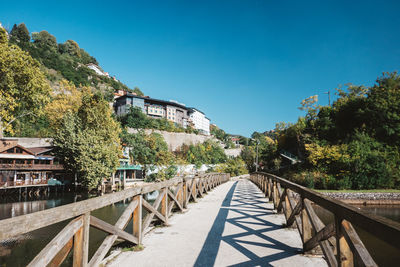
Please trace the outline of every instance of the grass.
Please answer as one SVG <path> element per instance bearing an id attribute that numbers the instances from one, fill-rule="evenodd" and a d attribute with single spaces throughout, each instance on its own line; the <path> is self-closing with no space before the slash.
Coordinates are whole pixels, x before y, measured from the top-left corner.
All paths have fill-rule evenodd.
<path id="1" fill-rule="evenodd" d="M 135 251 L 135 252 L 137 251 L 141 251 L 145 248 L 144 247 L 143 245 L 135 245 L 137 246 L 130 247 L 126 247 L 122 249 L 122 252 Z"/>
<path id="2" fill-rule="evenodd" d="M 379 189 L 361 190 L 327 190 L 313 189 L 316 191 L 322 193 L 400 193 L 400 190 L 398 189 Z"/>

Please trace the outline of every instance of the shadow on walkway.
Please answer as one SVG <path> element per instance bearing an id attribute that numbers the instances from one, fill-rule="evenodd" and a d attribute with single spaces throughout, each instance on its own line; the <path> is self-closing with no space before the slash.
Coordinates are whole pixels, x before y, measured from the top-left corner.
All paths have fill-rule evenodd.
<path id="1" fill-rule="evenodd" d="M 276 214 L 270 209 L 266 208 L 267 200 L 263 194 L 253 183 L 244 181 L 239 181 L 232 186 L 225 199 L 216 218 L 199 255 L 196 260 L 194 266 L 214 266 L 219 250 L 222 241 L 234 248 L 236 253 L 242 254 L 250 259 L 236 264 L 232 266 L 272 266 L 270 262 L 293 256 L 302 252 L 297 248 L 289 246 L 275 239 L 268 236 L 268 232 L 283 228 L 281 226 L 265 220 L 266 216 Z M 257 255 L 246 247 L 271 248 L 273 253 L 269 255 L 261 257 Z M 234 234 L 227 233 L 223 236 L 225 228 L 228 224 L 236 226 L 236 229 L 241 229 L 240 233 L 235 232 Z M 233 218 L 227 218 L 230 211 L 237 216 Z M 244 257 L 237 257 L 242 259 Z"/>

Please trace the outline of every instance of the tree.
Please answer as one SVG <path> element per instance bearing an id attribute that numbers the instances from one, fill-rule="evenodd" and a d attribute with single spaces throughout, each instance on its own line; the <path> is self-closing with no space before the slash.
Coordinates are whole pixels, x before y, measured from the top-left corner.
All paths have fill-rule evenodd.
<path id="1" fill-rule="evenodd" d="M 34 40 L 34 44 L 38 47 L 40 48 L 47 49 L 55 51 L 58 48 L 56 38 L 52 35 L 46 31 L 42 31 L 38 33 L 37 32 L 33 32 L 32 35 L 32 39 Z"/>
<path id="2" fill-rule="evenodd" d="M 72 40 L 68 40 L 63 44 L 59 44 L 59 49 L 60 53 L 66 53 L 70 55 L 71 56 L 80 58 L 81 56 L 81 51 L 78 44 L 74 41 Z"/>
<path id="3" fill-rule="evenodd" d="M 244 161 L 241 158 L 237 157 L 238 158 L 229 159 L 225 162 L 227 163 L 220 164 L 216 167 L 216 171 L 218 172 L 229 173 L 232 177 L 241 175 L 249 173 L 248 172 L 247 168 L 246 170 L 246 165 Z"/>
<path id="4" fill-rule="evenodd" d="M 153 176 L 145 178 L 152 181 L 156 179 L 161 180 L 168 179 L 172 177 L 174 172 L 175 174 L 177 169 L 172 167 L 176 161 L 175 155 L 168 150 L 168 146 L 161 134 L 156 133 L 152 133 L 147 136 L 143 130 L 139 130 L 138 133 L 132 134 L 124 132 L 122 135 L 122 139 L 125 144 L 130 148 L 130 155 L 132 162 L 143 165 L 146 173 L 150 167 L 158 166 L 167 167 L 158 173 L 157 177 Z"/>
<path id="5" fill-rule="evenodd" d="M 30 115 L 39 115 L 42 111 L 42 107 L 49 102 L 50 87 L 46 80 L 45 76 L 40 69 L 40 64 L 35 60 L 26 52 L 22 51 L 19 47 L 5 43 L 1 43 L 0 46 L 0 137 L 2 137 L 4 132 L 12 133 L 12 123 L 19 118 Z"/>
<path id="6" fill-rule="evenodd" d="M 52 101 L 45 107 L 45 111 L 48 118 L 50 122 L 52 128 L 56 130 L 60 128 L 61 124 L 62 124 L 64 115 L 71 111 L 76 114 L 82 103 L 82 91 L 76 88 L 74 84 L 65 80 L 63 80 L 59 83 L 60 87 L 58 91 L 53 93 L 52 97 L 53 97 Z M 88 91 L 88 88 L 84 88 L 84 90 Z"/>
<path id="7" fill-rule="evenodd" d="M 0 45 L 3 45 L 8 43 L 8 39 L 6 30 L 4 28 L 0 26 Z"/>
<path id="8" fill-rule="evenodd" d="M 17 44 L 21 47 L 22 47 L 26 48 L 28 45 L 30 41 L 30 37 L 29 32 L 25 24 L 23 23 L 22 23 L 17 26 L 15 23 L 10 33 L 10 43 Z"/>
<path id="9" fill-rule="evenodd" d="M 374 130 L 373 134 L 380 140 L 389 144 L 393 144 L 400 145 L 400 75 L 395 72 L 393 73 L 385 73 L 382 77 L 378 78 L 376 85 L 370 88 L 367 101 L 368 102 L 367 106 L 368 128 Z"/>
<path id="10" fill-rule="evenodd" d="M 137 87 L 136 86 L 133 90 L 133 92 L 137 94 L 139 96 L 144 96 L 143 92 Z"/>
<path id="11" fill-rule="evenodd" d="M 150 119 L 142 112 L 141 108 L 137 107 L 131 107 L 128 113 L 122 117 L 121 116 L 121 121 L 122 125 L 127 126 L 131 128 L 137 129 L 150 128 Z"/>
<path id="12" fill-rule="evenodd" d="M 98 95 L 88 94 L 84 94 L 82 98 L 82 104 L 76 113 L 69 112 L 64 116 L 62 126 L 53 139 L 53 145 L 56 147 L 55 152 L 60 159 L 66 169 L 77 174 L 78 181 L 86 188 L 91 189 L 99 185 L 103 179 L 109 177 L 116 169 L 119 164 L 119 157 L 121 153 L 120 138 L 119 140 L 120 128 L 116 121 L 113 119 L 111 110 L 107 102 Z"/>
<path id="13" fill-rule="evenodd" d="M 229 135 L 223 130 L 214 125 L 211 125 L 210 128 L 210 133 L 215 136 L 215 137 L 223 142 L 225 142 Z"/>
<path id="14" fill-rule="evenodd" d="M 256 154 L 255 147 L 253 146 L 245 146 L 241 152 L 240 156 L 245 163 L 247 168 L 250 172 L 253 172 L 255 169 L 255 162 Z"/>

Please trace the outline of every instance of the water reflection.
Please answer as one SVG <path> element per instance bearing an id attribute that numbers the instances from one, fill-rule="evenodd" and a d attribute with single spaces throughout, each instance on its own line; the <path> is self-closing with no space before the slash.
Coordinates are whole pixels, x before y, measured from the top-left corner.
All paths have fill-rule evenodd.
<path id="1" fill-rule="evenodd" d="M 59 232 L 70 221 L 69 220 L 42 228 L 23 235 L 0 242 L 0 266 L 26 266 Z M 86 199 L 91 196 L 69 193 L 65 193 L 51 198 L 47 200 L 42 199 L 23 202 L 0 203 L 0 218 L 3 219 L 17 216 L 51 208 L 75 202 Z M 114 225 L 125 209 L 129 205 L 130 201 L 122 201 L 94 211 L 90 214 Z M 91 227 L 89 233 L 90 237 L 89 252 L 90 259 L 107 235 L 106 233 Z M 151 194 L 145 196 L 149 203 L 154 203 L 153 198 L 158 194 L 151 191 Z M 132 234 L 133 226 L 131 220 L 124 231 Z M 62 266 L 72 266 L 71 258 L 71 254 L 65 261 Z M 147 214 L 143 209 L 143 217 Z"/>
<path id="2" fill-rule="evenodd" d="M 363 230 L 358 227 L 354 226 L 360 238 L 375 261 L 379 266 L 398 266 L 400 259 L 400 249 L 397 248 L 389 244 L 375 236 Z M 400 222 L 400 206 L 393 206 L 377 205 L 375 206 L 355 206 L 362 210 L 370 213 L 388 218 L 392 220 Z M 318 206 L 313 206 L 317 214 L 324 223 L 326 225 L 334 221 L 334 217 L 332 213 Z"/>

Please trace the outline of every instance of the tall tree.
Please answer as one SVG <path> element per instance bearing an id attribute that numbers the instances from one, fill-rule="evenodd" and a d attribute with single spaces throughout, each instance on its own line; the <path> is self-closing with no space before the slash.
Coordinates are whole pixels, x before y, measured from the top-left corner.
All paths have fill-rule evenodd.
<path id="1" fill-rule="evenodd" d="M 5 131 L 12 133 L 12 123 L 17 119 L 21 117 L 30 115 L 32 116 L 37 115 L 42 111 L 42 107 L 49 101 L 50 87 L 44 75 L 40 69 L 40 64 L 35 60 L 26 52 L 22 51 L 19 47 L 5 43 L 0 43 L 0 138 Z"/>
<path id="2" fill-rule="evenodd" d="M 120 128 L 117 122 L 113 119 L 111 110 L 107 102 L 98 95 L 88 94 L 84 94 L 82 98 L 82 104 L 76 113 L 70 112 L 64 117 L 62 126 L 53 139 L 53 143 L 56 148 L 55 152 L 62 162 L 67 170 L 77 174 L 78 180 L 84 186 L 89 189 L 94 188 L 100 184 L 104 178 L 110 177 L 117 167 L 119 163 L 119 157 L 121 153 L 120 141 L 119 136 L 120 132 Z"/>
<path id="3" fill-rule="evenodd" d="M 377 84 L 370 88 L 368 95 L 368 107 L 367 112 L 369 120 L 368 121 L 368 125 L 370 129 L 374 129 L 376 137 L 380 140 L 390 144 L 395 144 L 400 146 L 400 75 L 394 72 L 385 74 L 377 80 Z"/>
<path id="4" fill-rule="evenodd" d="M 0 25 L 0 44 L 7 44 L 8 42 L 8 38 L 6 30 Z"/>
<path id="5" fill-rule="evenodd" d="M 37 32 L 33 32 L 32 34 L 32 38 L 34 41 L 34 43 L 37 47 L 45 49 L 55 50 L 58 48 L 56 38 L 52 35 L 46 31 L 42 31 L 38 33 Z"/>
<path id="6" fill-rule="evenodd" d="M 81 56 L 81 51 L 78 44 L 74 41 L 72 40 L 68 40 L 63 44 L 59 44 L 59 51 L 62 53 L 66 53 L 72 56 L 80 58 Z"/>
<path id="7" fill-rule="evenodd" d="M 67 80 L 62 80 L 59 85 L 60 85 L 59 90 L 53 93 L 52 97 L 53 97 L 52 101 L 45 107 L 46 114 L 50 122 L 52 128 L 56 130 L 60 128 L 63 121 L 64 115 L 71 111 L 76 113 L 80 107 L 82 103 L 82 90 L 80 90 L 71 82 L 65 81 Z M 82 88 L 88 92 L 89 88 Z"/>
<path id="8" fill-rule="evenodd" d="M 137 94 L 139 96 L 144 96 L 143 92 L 137 87 L 136 86 L 133 90 L 133 92 Z"/>
<path id="9" fill-rule="evenodd" d="M 29 45 L 30 37 L 29 32 L 25 24 L 23 23 L 22 23 L 17 26 L 15 23 L 10 33 L 10 42 L 16 44 L 17 44 L 21 47 L 27 47 L 28 43 Z"/>

